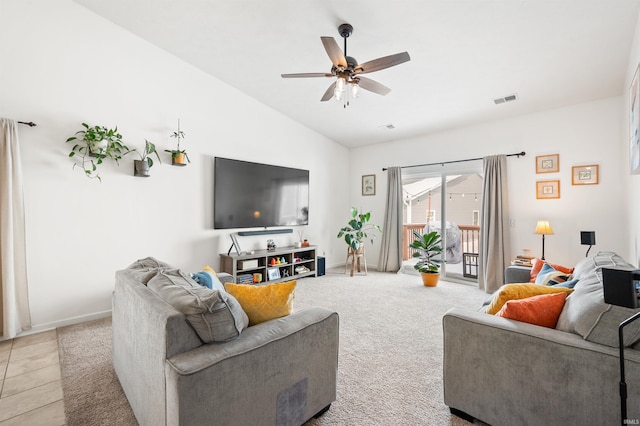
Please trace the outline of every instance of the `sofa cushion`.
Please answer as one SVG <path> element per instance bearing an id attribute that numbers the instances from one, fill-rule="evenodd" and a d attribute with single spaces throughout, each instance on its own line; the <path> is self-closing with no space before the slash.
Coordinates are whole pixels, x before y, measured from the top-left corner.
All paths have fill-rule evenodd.
<path id="1" fill-rule="evenodd" d="M 566 280 L 567 275 L 563 272 L 556 269 L 548 263 L 545 263 L 538 274 L 535 280 L 535 284 L 547 285 L 553 279 L 561 279 L 564 277 L 563 281 L 567 281 Z"/>
<path id="2" fill-rule="evenodd" d="M 529 283 L 523 283 L 521 284 L 505 284 L 496 292 L 493 299 L 490 304 L 486 307 L 484 312 L 492 315 L 498 312 L 508 300 L 513 300 L 522 299 L 542 294 L 548 294 L 561 292 L 565 292 L 569 293 L 573 291 L 571 288 L 545 286 Z"/>
<path id="3" fill-rule="evenodd" d="M 292 311 L 292 303 L 295 297 L 295 292 L 296 280 L 291 281 L 262 285 L 239 284 L 227 283 L 225 285 L 227 292 L 235 297 L 249 317 L 249 325 L 255 325 L 273 319 L 289 315 Z"/>
<path id="4" fill-rule="evenodd" d="M 532 267 L 530 273 L 530 282 L 536 282 L 538 275 L 545 266 L 548 265 L 557 271 L 559 271 L 565 274 L 572 274 L 575 268 L 571 268 L 556 264 L 552 264 L 548 263 L 544 260 L 539 259 L 535 257 L 532 261 Z"/>
<path id="5" fill-rule="evenodd" d="M 611 305 L 604 302 L 604 296 L 602 280 L 602 267 L 617 266 L 635 268 L 614 252 L 600 252 L 596 255 L 583 260 L 575 267 L 574 277 L 579 278 L 573 292 L 567 299 L 555 329 L 579 334 L 586 340 L 618 348 L 618 327 L 620 323 L 640 310 Z M 640 338 L 640 322 L 629 324 L 624 330 L 624 338 L 625 346 L 633 346 Z"/>
<path id="6" fill-rule="evenodd" d="M 205 266 L 202 271 L 192 274 L 191 278 L 198 284 L 207 288 L 223 292 L 225 292 L 224 286 L 220 281 L 215 272 L 211 267 Z"/>
<path id="7" fill-rule="evenodd" d="M 126 268 L 126 269 L 131 271 L 136 279 L 143 284 L 147 285 L 148 281 L 157 274 L 159 269 L 175 269 L 174 267 L 166 263 L 152 257 L 148 257 L 146 258 L 137 260 Z"/>
<path id="8" fill-rule="evenodd" d="M 500 310 L 494 315 L 549 328 L 555 328 L 559 316 L 563 308 L 567 294 L 566 292 L 558 292 L 560 293 L 544 294 L 523 299 L 507 301 Z"/>
<path id="9" fill-rule="evenodd" d="M 237 337 L 248 325 L 248 318 L 235 298 L 227 293 L 209 289 L 197 284 L 184 273 L 179 270 L 161 269 L 154 277 L 150 279 L 147 286 L 161 298 L 175 309 L 183 313 L 200 338 L 204 343 L 227 341 Z"/>

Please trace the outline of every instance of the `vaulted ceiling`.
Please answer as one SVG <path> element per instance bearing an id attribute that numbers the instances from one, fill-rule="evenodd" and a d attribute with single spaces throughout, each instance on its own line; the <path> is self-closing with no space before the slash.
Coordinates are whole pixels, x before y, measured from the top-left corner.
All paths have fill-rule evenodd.
<path id="1" fill-rule="evenodd" d="M 640 0 L 407 0 L 403 1 L 377 0 L 245 0 L 223 1 L 185 0 L 178 1 L 136 0 L 74 0 L 79 4 L 188 62 L 264 104 L 348 147 L 354 147 L 410 137 L 622 94 L 631 45 L 640 7 Z M 386 97 L 364 91 L 345 108 L 338 101 L 319 102 L 334 78 L 282 79 L 282 73 L 331 72 L 331 63 L 320 40 L 321 36 L 333 36 L 342 48 L 343 42 L 336 28 L 345 22 L 354 26 L 354 32 L 348 40 L 348 54 L 363 63 L 376 58 L 405 51 L 411 56 L 411 61 L 366 76 L 392 89 Z M 517 101 L 495 104 L 494 99 L 517 94 Z"/>

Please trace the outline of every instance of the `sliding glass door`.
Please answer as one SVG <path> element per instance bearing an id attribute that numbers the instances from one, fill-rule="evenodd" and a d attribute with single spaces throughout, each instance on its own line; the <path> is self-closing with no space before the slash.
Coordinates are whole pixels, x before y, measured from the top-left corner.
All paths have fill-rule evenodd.
<path id="1" fill-rule="evenodd" d="M 477 281 L 477 266 L 480 226 L 480 207 L 482 203 L 482 176 L 479 168 L 481 164 L 462 169 L 435 172 L 423 171 L 403 171 L 403 248 L 403 271 L 410 272 L 415 261 L 408 246 L 413 237 L 413 230 L 423 233 L 436 230 L 442 236 L 446 262 L 441 269 L 441 278 L 446 279 L 472 281 Z"/>

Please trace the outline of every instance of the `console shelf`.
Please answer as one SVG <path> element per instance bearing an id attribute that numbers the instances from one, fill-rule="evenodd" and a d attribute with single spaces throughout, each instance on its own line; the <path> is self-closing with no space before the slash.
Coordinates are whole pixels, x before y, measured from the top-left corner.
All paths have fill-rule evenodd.
<path id="1" fill-rule="evenodd" d="M 242 284 L 260 284 L 280 282 L 307 277 L 317 277 L 317 257 L 316 252 L 317 246 L 297 247 L 284 247 L 273 250 L 256 250 L 253 254 L 245 253 L 240 255 L 234 254 L 220 254 L 220 271 L 232 274 L 234 282 Z M 253 274 L 262 274 L 261 282 L 254 283 Z"/>

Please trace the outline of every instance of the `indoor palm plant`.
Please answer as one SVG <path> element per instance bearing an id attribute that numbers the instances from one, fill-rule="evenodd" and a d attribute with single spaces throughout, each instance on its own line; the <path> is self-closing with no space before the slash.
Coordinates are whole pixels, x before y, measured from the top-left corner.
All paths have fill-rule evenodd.
<path id="1" fill-rule="evenodd" d="M 149 141 L 145 139 L 145 147 L 143 152 L 141 153 L 136 150 L 136 151 L 140 157 L 140 160 L 134 160 L 134 176 L 146 177 L 150 177 L 149 170 L 153 165 L 153 161 L 150 155 L 155 154 L 159 162 L 161 162 L 161 160 L 154 144 Z"/>
<path id="2" fill-rule="evenodd" d="M 371 212 L 359 213 L 357 208 L 353 207 L 351 209 L 351 220 L 349 220 L 348 225 L 340 229 L 337 237 L 340 238 L 344 237 L 346 244 L 355 252 L 360 249 L 364 240 L 370 239 L 371 243 L 376 236 L 372 231 L 382 232 L 382 228 L 380 226 L 369 223 L 371 218 Z"/>
<path id="3" fill-rule="evenodd" d="M 97 170 L 99 165 L 102 164 L 104 159 L 110 159 L 114 161 L 119 165 L 119 160 L 131 151 L 122 141 L 122 135 L 118 132 L 117 127 L 112 129 L 102 126 L 90 126 L 86 123 L 82 123 L 83 129 L 79 131 L 73 136 L 67 139 L 66 142 L 75 142 L 74 146 L 69 154 L 69 157 L 75 157 L 76 161 L 73 166 L 81 166 L 87 177 L 101 179 Z"/>
<path id="4" fill-rule="evenodd" d="M 413 258 L 419 258 L 418 262 L 413 267 L 420 272 L 425 286 L 436 286 L 439 278 L 439 271 L 441 263 L 445 262 L 442 258 L 442 241 L 439 233 L 435 231 L 430 232 L 425 234 L 421 234 L 414 230 L 413 233 L 415 239 L 409 245 L 412 249 L 416 250 L 413 254 Z"/>

